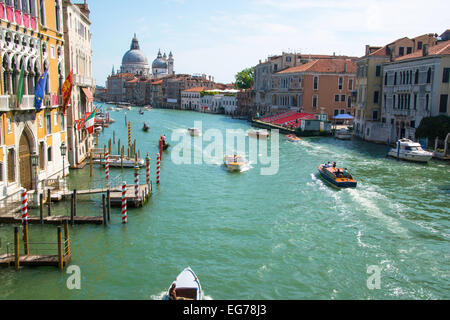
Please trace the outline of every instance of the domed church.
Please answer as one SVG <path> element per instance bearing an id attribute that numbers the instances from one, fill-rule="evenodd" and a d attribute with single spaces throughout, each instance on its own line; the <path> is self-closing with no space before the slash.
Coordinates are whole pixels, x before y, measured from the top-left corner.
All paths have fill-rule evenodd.
<path id="1" fill-rule="evenodd" d="M 122 65 L 119 73 L 129 73 L 140 76 L 144 77 L 155 78 L 160 78 L 169 75 L 174 74 L 174 59 L 171 51 L 168 58 L 166 54 L 162 55 L 160 49 L 157 56 L 157 57 L 152 64 L 152 73 L 150 73 L 150 68 L 147 57 L 145 55 L 140 49 L 139 42 L 135 34 L 131 44 L 130 50 L 125 53 L 122 60 Z"/>
<path id="2" fill-rule="evenodd" d="M 122 60 L 121 73 L 131 73 L 136 75 L 148 77 L 149 75 L 150 69 L 147 58 L 144 53 L 140 49 L 139 42 L 135 34 L 131 44 L 130 50 L 125 53 Z"/>

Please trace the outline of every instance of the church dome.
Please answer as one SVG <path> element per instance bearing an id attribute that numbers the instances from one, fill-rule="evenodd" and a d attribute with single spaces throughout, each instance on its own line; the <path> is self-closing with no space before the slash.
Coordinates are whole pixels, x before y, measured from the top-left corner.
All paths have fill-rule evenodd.
<path id="1" fill-rule="evenodd" d="M 129 51 L 127 51 L 123 57 L 122 62 L 122 66 L 129 64 L 135 64 L 148 65 L 148 60 L 144 53 L 140 50 L 139 43 L 137 38 L 136 35 L 135 35 L 132 41 L 131 47 Z"/>
<path id="2" fill-rule="evenodd" d="M 158 58 L 154 60 L 152 64 L 152 68 L 159 69 L 166 69 L 167 67 L 167 63 L 163 60 L 160 58 Z"/>

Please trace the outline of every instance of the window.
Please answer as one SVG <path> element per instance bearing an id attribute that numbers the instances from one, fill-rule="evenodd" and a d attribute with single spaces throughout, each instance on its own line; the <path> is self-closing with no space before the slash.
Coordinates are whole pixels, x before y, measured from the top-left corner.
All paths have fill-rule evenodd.
<path id="1" fill-rule="evenodd" d="M 417 110 L 417 93 L 415 93 L 414 96 L 414 100 L 413 104 L 414 110 Z"/>
<path id="2" fill-rule="evenodd" d="M 341 95 L 341 102 L 345 102 L 346 100 L 346 95 Z"/>
<path id="3" fill-rule="evenodd" d="M 342 90 L 343 88 L 343 78 L 341 77 L 339 77 L 339 82 L 338 87 L 339 85 L 339 90 Z"/>
<path id="4" fill-rule="evenodd" d="M 375 110 L 373 112 L 373 120 L 378 120 L 378 112 L 379 111 Z"/>
<path id="5" fill-rule="evenodd" d="M 427 79 L 426 83 L 428 84 L 431 83 L 431 68 L 429 68 L 427 74 Z"/>
<path id="6" fill-rule="evenodd" d="M 47 150 L 47 160 L 48 162 L 52 162 L 52 147 L 49 147 Z"/>
<path id="7" fill-rule="evenodd" d="M 40 5 L 39 9 L 41 24 L 44 25 L 45 25 L 45 0 L 39 0 L 39 7 Z"/>
<path id="8" fill-rule="evenodd" d="M 57 31 L 61 31 L 61 26 L 60 15 L 60 11 L 59 0 L 55 0 L 55 9 L 56 25 L 56 29 Z"/>
<path id="9" fill-rule="evenodd" d="M 407 47 L 407 54 L 411 54 L 412 52 L 412 47 Z"/>
<path id="10" fill-rule="evenodd" d="M 57 58 L 55 56 L 55 47 L 51 45 L 50 48 L 50 57 L 53 59 Z"/>
<path id="11" fill-rule="evenodd" d="M 440 97 L 440 102 L 439 113 L 447 113 L 448 94 L 442 94 Z"/>
<path id="12" fill-rule="evenodd" d="M 9 149 L 8 152 L 8 182 L 14 182 L 15 180 L 15 150 L 13 149 Z"/>
<path id="13" fill-rule="evenodd" d="M 44 142 L 40 142 L 39 145 L 39 165 L 41 170 L 45 170 L 45 147 Z"/>
<path id="14" fill-rule="evenodd" d="M 399 56 L 403 56 L 404 54 L 404 47 L 400 47 L 399 50 Z"/>
<path id="15" fill-rule="evenodd" d="M 427 93 L 426 97 L 425 108 L 427 112 L 429 109 L 429 96 Z"/>
<path id="16" fill-rule="evenodd" d="M 374 94 L 374 104 L 378 104 L 379 102 L 379 91 L 375 91 Z"/>
<path id="17" fill-rule="evenodd" d="M 394 85 L 397 85 L 397 72 L 395 72 L 394 77 Z"/>
<path id="18" fill-rule="evenodd" d="M 335 95 L 335 102 L 339 102 L 339 95 Z"/>
<path id="19" fill-rule="evenodd" d="M 317 95 L 313 95 L 313 100 L 312 105 L 313 109 L 317 109 L 318 103 L 318 97 Z"/>
<path id="20" fill-rule="evenodd" d="M 51 134 L 52 132 L 51 118 L 51 114 L 47 114 L 46 117 L 47 133 L 47 134 Z"/>
<path id="21" fill-rule="evenodd" d="M 352 91 L 353 89 L 353 79 L 349 79 L 349 91 Z"/>
<path id="22" fill-rule="evenodd" d="M 276 63 L 274 66 L 274 71 L 277 71 L 278 70 L 278 66 Z"/>
<path id="23" fill-rule="evenodd" d="M 382 66 L 378 65 L 376 67 L 376 77 L 380 77 L 381 75 L 381 67 Z"/>
<path id="24" fill-rule="evenodd" d="M 291 57 L 289 56 L 287 57 L 286 58 L 286 62 L 291 62 Z"/>
<path id="25" fill-rule="evenodd" d="M 393 99 L 393 108 L 396 108 L 396 97 L 394 94 Z"/>
<path id="26" fill-rule="evenodd" d="M 335 117 L 339 115 L 339 110 L 337 109 L 334 110 L 334 115 Z"/>
<path id="27" fill-rule="evenodd" d="M 352 107 L 352 99 L 350 95 L 348 98 L 348 100 L 347 107 L 350 108 Z"/>
<path id="28" fill-rule="evenodd" d="M 345 114 L 346 110 L 345 112 L 345 109 L 341 109 L 340 112 L 340 114 Z"/>
<path id="29" fill-rule="evenodd" d="M 442 82 L 445 83 L 449 83 L 450 73 L 450 68 L 444 68 L 443 73 L 443 78 Z"/>
<path id="30" fill-rule="evenodd" d="M 416 128 L 416 125 L 415 121 L 411 121 L 410 123 L 410 127 L 412 128 Z"/>
<path id="31" fill-rule="evenodd" d="M 418 84 L 419 82 L 419 70 L 417 69 L 415 73 L 415 82 L 413 83 Z"/>
<path id="32" fill-rule="evenodd" d="M 422 50 L 423 45 L 422 41 L 419 41 L 417 45 L 417 49 L 420 50 Z"/>
<path id="33" fill-rule="evenodd" d="M 318 82 L 319 80 L 317 76 L 315 76 L 314 79 L 313 89 L 316 90 L 318 90 Z"/>
<path id="34" fill-rule="evenodd" d="M 389 74 L 385 73 L 384 85 L 387 85 L 388 83 L 388 75 Z"/>

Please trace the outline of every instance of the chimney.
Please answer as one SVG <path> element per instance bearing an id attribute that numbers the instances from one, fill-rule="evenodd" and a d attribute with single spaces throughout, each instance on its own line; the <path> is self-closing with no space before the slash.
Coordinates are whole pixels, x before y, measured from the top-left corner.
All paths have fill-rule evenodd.
<path id="1" fill-rule="evenodd" d="M 86 0 L 84 0 L 84 4 L 74 4 L 79 7 L 80 11 L 89 19 L 90 11 L 87 3 Z"/>
<path id="2" fill-rule="evenodd" d="M 422 53 L 424 57 L 427 56 L 428 56 L 428 44 L 424 44 L 423 47 Z"/>
<path id="3" fill-rule="evenodd" d="M 371 46 L 367 45 L 364 47 L 366 48 L 365 50 L 365 54 L 367 57 L 370 53 L 370 47 Z"/>
<path id="4" fill-rule="evenodd" d="M 344 73 L 347 73 L 347 62 L 344 62 Z"/>

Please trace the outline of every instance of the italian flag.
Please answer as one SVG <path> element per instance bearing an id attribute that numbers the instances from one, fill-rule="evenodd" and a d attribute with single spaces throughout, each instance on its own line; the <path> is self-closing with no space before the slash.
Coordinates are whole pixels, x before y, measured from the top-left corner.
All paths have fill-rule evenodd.
<path id="1" fill-rule="evenodd" d="M 94 130 L 95 119 L 96 111 L 98 110 L 94 110 L 87 118 L 84 123 L 84 125 L 87 130 L 89 134 L 92 134 Z"/>

